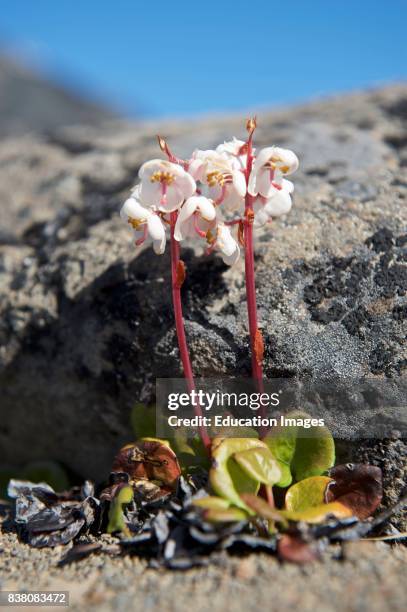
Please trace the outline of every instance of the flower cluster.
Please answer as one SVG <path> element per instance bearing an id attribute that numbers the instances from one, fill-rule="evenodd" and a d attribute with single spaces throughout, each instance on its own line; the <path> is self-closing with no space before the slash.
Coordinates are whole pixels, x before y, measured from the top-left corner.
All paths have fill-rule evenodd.
<path id="1" fill-rule="evenodd" d="M 139 172 L 140 183 L 135 187 L 121 209 L 121 217 L 132 226 L 136 234 L 136 245 L 140 245 L 147 239 L 152 241 L 155 252 L 160 255 L 164 252 L 166 243 L 166 227 L 174 222 L 173 237 L 177 241 L 193 238 L 203 241 L 209 251 L 218 250 L 226 264 L 231 265 L 238 260 L 240 254 L 239 241 L 232 235 L 232 229 L 244 218 L 245 204 L 250 197 L 251 210 L 254 214 L 253 225 L 258 228 L 273 218 L 288 213 L 292 207 L 291 194 L 294 188 L 292 183 L 284 178 L 298 169 L 298 159 L 292 151 L 275 146 L 262 149 L 257 155 L 254 150 L 250 162 L 250 173 L 248 169 L 247 156 L 248 144 L 237 139 L 221 144 L 214 150 L 196 150 L 188 161 L 180 160 L 171 154 L 165 142 L 160 138 L 160 146 L 168 155 L 169 160 L 155 159 L 143 164 Z"/>

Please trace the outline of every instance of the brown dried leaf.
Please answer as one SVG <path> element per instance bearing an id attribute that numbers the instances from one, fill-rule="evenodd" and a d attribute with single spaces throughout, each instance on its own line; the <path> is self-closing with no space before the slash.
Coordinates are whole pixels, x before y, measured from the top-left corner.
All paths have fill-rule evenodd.
<path id="1" fill-rule="evenodd" d="M 174 489 L 176 485 L 181 472 L 176 455 L 168 445 L 158 440 L 150 440 L 128 445 L 122 448 L 114 459 L 112 472 L 124 472 L 129 474 L 130 479 L 134 481 L 142 479 L 157 481 Z"/>
<path id="2" fill-rule="evenodd" d="M 184 262 L 180 259 L 177 264 L 176 275 L 176 284 L 177 288 L 181 288 L 185 280 L 186 274 L 186 270 Z"/>
<path id="3" fill-rule="evenodd" d="M 243 247 L 245 246 L 244 231 L 244 223 L 241 219 L 239 222 L 238 231 L 238 240 L 239 244 Z"/>
<path id="4" fill-rule="evenodd" d="M 256 331 L 254 343 L 254 352 L 257 363 L 260 365 L 262 364 L 264 355 L 264 342 L 262 334 L 258 328 Z"/>
<path id="5" fill-rule="evenodd" d="M 314 544 L 311 544 L 304 541 L 298 536 L 286 534 L 279 539 L 277 546 L 278 554 L 281 560 L 297 563 L 308 563 L 319 559 L 319 554 L 318 550 Z"/>
<path id="6" fill-rule="evenodd" d="M 367 518 L 372 515 L 381 502 L 383 493 L 382 484 L 382 474 L 380 468 L 371 465 L 357 464 L 347 464 L 337 466 L 329 471 L 329 475 L 333 480 L 328 484 L 325 496 L 327 503 L 337 501 L 350 509 L 355 516 L 362 520 Z"/>
<path id="7" fill-rule="evenodd" d="M 254 220 L 255 216 L 253 210 L 249 209 L 247 209 L 245 213 L 246 218 L 247 222 L 247 223 L 252 224 L 254 223 Z"/>

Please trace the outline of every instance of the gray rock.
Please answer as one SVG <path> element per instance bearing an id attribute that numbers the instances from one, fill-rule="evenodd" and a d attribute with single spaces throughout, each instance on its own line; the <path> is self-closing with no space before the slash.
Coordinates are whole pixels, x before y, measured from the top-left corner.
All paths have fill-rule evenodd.
<path id="1" fill-rule="evenodd" d="M 36 133 L 49 133 L 61 125 L 84 124 L 98 125 L 105 121 L 111 120 L 116 116 L 112 112 L 98 103 L 87 100 L 79 94 L 51 81 L 32 67 L 25 66 L 19 61 L 7 55 L 2 51 L 0 55 L 0 133 L 1 137 L 24 134 L 28 131 Z"/>
<path id="2" fill-rule="evenodd" d="M 174 150 L 184 156 L 196 146 L 206 148 L 232 135 L 243 136 L 244 120 L 233 118 L 155 125 L 114 125 L 104 128 L 64 129 L 50 143 L 33 136 L 0 143 L 1 252 L 0 257 L 0 357 L 1 412 L 0 443 L 4 460 L 14 465 L 45 457 L 58 460 L 77 473 L 101 480 L 109 470 L 111 459 L 120 444 L 132 437 L 128 418 L 134 402 L 153 402 L 155 378 L 181 375 L 173 327 L 169 286 L 169 254 L 157 258 L 150 250 L 134 251 L 130 233 L 116 213 L 135 180 L 141 162 L 158 153 L 154 138 L 157 131 L 168 137 Z M 406 175 L 402 149 L 407 89 L 401 86 L 319 102 L 290 110 L 260 114 L 257 146 L 274 143 L 295 149 L 301 159 L 301 169 L 295 177 L 295 204 L 290 215 L 256 234 L 256 265 L 260 324 L 266 344 L 265 373 L 268 377 L 300 377 L 322 382 L 360 377 L 400 377 L 406 367 L 405 328 L 407 276 L 406 269 Z M 198 376 L 248 375 L 250 371 L 242 262 L 230 270 L 215 256 L 207 258 L 187 247 L 182 253 L 188 272 L 183 294 L 187 332 L 195 371 Z"/>

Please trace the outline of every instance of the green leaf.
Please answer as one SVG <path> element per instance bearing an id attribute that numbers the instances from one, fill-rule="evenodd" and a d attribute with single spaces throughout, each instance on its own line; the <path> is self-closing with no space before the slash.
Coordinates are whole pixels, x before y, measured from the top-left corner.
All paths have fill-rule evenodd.
<path id="1" fill-rule="evenodd" d="M 122 532 L 126 535 L 129 535 L 129 530 L 126 524 L 123 511 L 123 507 L 133 501 L 133 488 L 127 485 L 120 488 L 112 502 L 109 509 L 109 518 L 107 530 L 108 533 Z"/>
<path id="2" fill-rule="evenodd" d="M 214 439 L 212 447 L 212 458 L 213 462 L 210 470 L 209 477 L 210 483 L 213 489 L 217 494 L 238 507 L 243 509 L 249 511 L 240 496 L 241 493 L 257 493 L 260 483 L 248 475 L 240 466 L 233 456 L 236 453 L 258 447 L 266 448 L 265 444 L 257 439 L 243 438 L 226 438 L 224 439 Z"/>
<path id="3" fill-rule="evenodd" d="M 313 431 L 310 431 L 310 437 L 301 437 L 297 438 L 296 450 L 291 465 L 291 470 L 296 480 L 298 481 L 312 476 L 321 475 L 334 465 L 335 459 L 335 450 L 334 441 L 328 429 L 316 427 Z"/>
<path id="4" fill-rule="evenodd" d="M 334 441 L 330 432 L 326 427 L 313 426 L 309 428 L 301 425 L 276 427 L 264 441 L 279 463 L 282 474 L 280 481 L 275 484 L 281 487 L 289 486 L 294 478 L 298 481 L 308 477 L 321 475 L 334 465 L 335 459 L 335 452 Z M 303 412 L 296 411 L 286 414 L 286 418 L 309 419 L 309 415 Z"/>
<path id="5" fill-rule="evenodd" d="M 267 447 L 256 447 L 247 450 L 234 453 L 233 457 L 244 471 L 252 478 L 260 483 L 272 486 L 281 479 L 282 473 L 279 464 Z"/>
<path id="6" fill-rule="evenodd" d="M 301 512 L 310 508 L 319 506 L 325 503 L 325 494 L 328 484 L 333 479 L 323 476 L 313 476 L 305 479 L 291 486 L 286 493 L 285 502 L 285 506 L 288 511 Z"/>
<path id="7" fill-rule="evenodd" d="M 201 509 L 205 509 L 210 510 L 226 509 L 230 507 L 230 503 L 226 500 L 222 498 L 214 496 L 209 496 L 194 500 L 192 502 L 193 505 Z"/>
<path id="8" fill-rule="evenodd" d="M 189 470 L 194 467 L 200 467 L 209 470 L 210 462 L 206 449 L 198 435 L 190 440 L 187 437 L 186 430 L 178 429 L 173 440 L 171 440 L 171 446 L 176 454 L 184 473 L 188 473 Z"/>
<path id="9" fill-rule="evenodd" d="M 294 521 L 302 521 L 313 524 L 324 522 L 330 515 L 338 519 L 346 518 L 352 516 L 352 511 L 339 502 L 331 502 L 333 503 L 323 504 L 316 506 L 297 512 L 286 510 L 281 511 L 282 515 L 289 520 Z"/>

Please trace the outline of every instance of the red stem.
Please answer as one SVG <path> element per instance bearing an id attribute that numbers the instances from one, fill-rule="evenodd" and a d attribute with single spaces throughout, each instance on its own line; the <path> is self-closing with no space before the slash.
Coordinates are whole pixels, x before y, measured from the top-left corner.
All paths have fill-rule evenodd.
<path id="1" fill-rule="evenodd" d="M 263 381 L 263 368 L 255 347 L 256 337 L 258 330 L 257 307 L 255 281 L 254 260 L 253 233 L 253 224 L 254 214 L 253 207 L 254 197 L 247 192 L 245 198 L 244 242 L 245 244 L 245 266 L 246 296 L 248 315 L 251 352 L 252 376 L 260 393 L 264 392 Z M 246 185 L 248 185 L 253 162 L 252 141 L 252 132 L 249 137 L 247 146 L 246 181 Z M 264 405 L 261 406 L 260 411 L 261 418 L 266 416 Z M 265 434 L 266 430 L 262 427 L 260 430 L 261 434 Z"/>
<path id="2" fill-rule="evenodd" d="M 178 270 L 180 259 L 180 247 L 179 242 L 175 240 L 174 235 L 175 225 L 178 213 L 175 211 L 170 214 L 171 234 L 171 262 L 172 284 L 172 296 L 177 336 L 181 360 L 186 381 L 189 393 L 195 389 L 195 385 L 186 337 L 183 317 L 181 297 L 181 284 L 178 275 Z M 198 429 L 203 444 L 208 451 L 208 453 L 211 446 L 211 442 L 205 426 L 201 425 Z M 201 407 L 198 403 L 194 408 L 195 415 L 199 417 L 203 416 Z"/>

